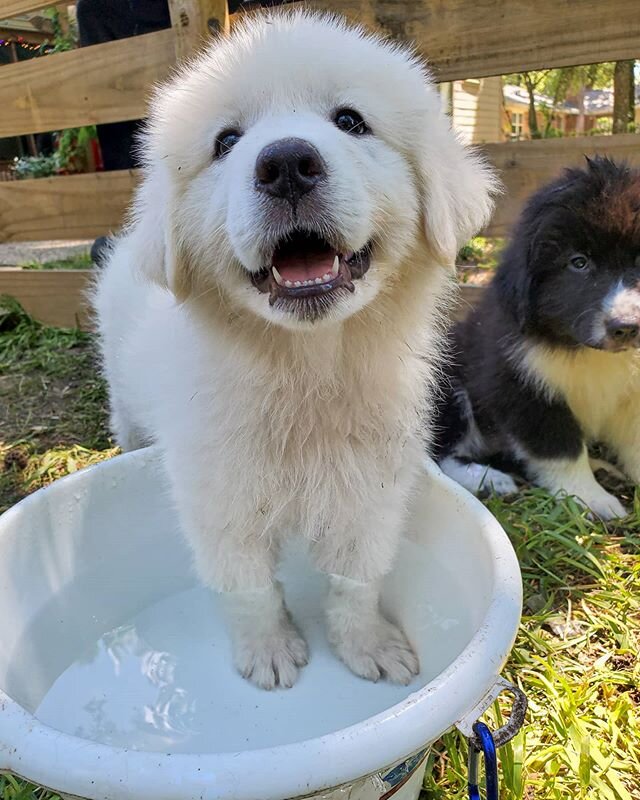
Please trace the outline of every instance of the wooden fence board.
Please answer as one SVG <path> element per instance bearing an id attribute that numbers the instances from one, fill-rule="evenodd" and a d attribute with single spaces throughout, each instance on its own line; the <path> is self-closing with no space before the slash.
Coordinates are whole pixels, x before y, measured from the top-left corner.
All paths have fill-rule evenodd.
<path id="1" fill-rule="evenodd" d="M 0 273 L 0 295 L 8 295 L 17 299 L 29 314 L 43 323 L 59 327 L 79 327 L 87 330 L 91 326 L 89 309 L 86 296 L 93 272 L 82 270 L 53 270 L 49 271 L 25 270 L 18 268 L 1 268 Z"/>
<path id="2" fill-rule="evenodd" d="M 79 239 L 99 236 L 119 226 L 129 202 L 137 179 L 135 172 L 117 171 L 118 172 L 95 173 L 7 182 L 0 183 L 0 241 L 21 241 L 51 239 Z"/>
<path id="3" fill-rule="evenodd" d="M 119 226 L 137 179 L 136 172 L 123 171 L 0 183 L 0 241 L 13 241 L 64 238 L 89 238 L 100 235 Z M 540 185 L 560 172 L 565 165 L 584 163 L 584 155 L 604 154 L 640 166 L 640 134 L 620 134 L 613 136 L 566 138 L 485 145 L 484 150 L 498 169 L 506 188 L 505 194 L 500 198 L 492 223 L 486 231 L 488 235 L 502 236 L 519 212 L 523 199 Z"/>
<path id="4" fill-rule="evenodd" d="M 203 40 L 213 33 L 228 32 L 230 23 L 227 0 L 168 0 L 171 19 L 176 34 L 175 39 L 175 53 L 178 61 L 190 55 L 199 48 Z"/>
<path id="5" fill-rule="evenodd" d="M 52 6 L 56 4 L 56 0 L 0 0 L 0 19 L 8 19 L 12 17 Z"/>
<path id="6" fill-rule="evenodd" d="M 506 191 L 499 201 L 491 223 L 487 231 L 488 235 L 503 236 L 517 216 L 525 198 L 537 188 L 561 172 L 563 167 L 584 165 L 584 155 L 607 155 L 619 160 L 624 159 L 640 168 L 640 134 L 619 134 L 611 136 L 592 136 L 490 144 L 483 147 L 489 159 L 498 169 Z"/>
<path id="7" fill-rule="evenodd" d="M 538 0 L 534 3 L 517 3 L 512 0 L 358 0 L 311 0 L 314 6 L 345 13 L 351 18 L 383 29 L 392 35 L 413 42 L 429 60 L 439 81 L 508 73 L 528 69 L 546 68 L 640 57 L 640 17 L 637 0 Z M 47 131 L 88 124 L 143 117 L 149 85 L 166 76 L 174 61 L 176 49 L 184 49 L 173 28 L 158 32 L 4 66 L 0 86 L 0 137 Z M 20 7 L 18 0 L 9 0 L 9 6 Z"/>
<path id="8" fill-rule="evenodd" d="M 17 299 L 29 314 L 43 323 L 58 327 L 92 329 L 91 308 L 86 298 L 94 272 L 90 270 L 53 270 L 49 271 L 25 270 L 18 268 L 0 268 L 0 295 L 8 295 Z M 474 305 L 478 302 L 484 291 L 484 287 L 463 285 L 453 313 L 456 319 L 462 319 Z"/>
<path id="9" fill-rule="evenodd" d="M 0 94 L 0 138 L 23 134 L 51 131 L 91 124 L 134 119 L 145 116 L 147 96 L 152 85 L 167 76 L 174 62 L 175 35 L 172 28 L 157 32 L 51 55 L 1 67 Z"/>
<path id="10" fill-rule="evenodd" d="M 526 70 L 576 65 L 635 58 L 640 57 L 640 14 L 637 0 L 537 0 L 533 2 L 517 2 L 511 0 L 382 0 L 312 0 L 311 4 L 331 11 L 341 11 L 351 18 L 383 29 L 393 36 L 415 42 L 420 52 L 428 58 L 439 81 L 504 74 Z"/>

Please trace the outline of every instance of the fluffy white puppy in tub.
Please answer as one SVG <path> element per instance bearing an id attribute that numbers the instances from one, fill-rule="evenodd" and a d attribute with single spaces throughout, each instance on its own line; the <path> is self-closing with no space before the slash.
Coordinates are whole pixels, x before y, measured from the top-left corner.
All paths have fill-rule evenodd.
<path id="1" fill-rule="evenodd" d="M 114 246 L 95 293 L 114 434 L 125 451 L 153 441 L 161 449 L 182 528 L 192 548 L 197 572 L 204 585 L 223 593 L 237 670 L 261 688 L 291 687 L 308 659 L 307 645 L 291 616 L 275 574 L 281 543 L 291 535 L 307 541 L 316 569 L 330 575 L 325 625 L 334 652 L 359 676 L 406 684 L 420 671 L 417 656 L 399 625 L 383 616 L 379 606 L 380 581 L 393 565 L 407 506 L 429 434 L 430 396 L 457 249 L 489 220 L 494 179 L 484 163 L 456 139 L 427 71 L 409 50 L 330 17 L 297 12 L 251 17 L 215 43 L 155 93 L 142 150 L 146 164 L 128 228 Z"/>

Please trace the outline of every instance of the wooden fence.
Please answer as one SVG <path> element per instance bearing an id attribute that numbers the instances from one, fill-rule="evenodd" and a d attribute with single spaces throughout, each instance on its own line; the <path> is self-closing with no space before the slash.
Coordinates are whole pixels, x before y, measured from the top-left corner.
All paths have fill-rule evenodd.
<path id="1" fill-rule="evenodd" d="M 489 76 L 519 71 L 636 58 L 640 58 L 640 17 L 637 0 L 537 0 L 528 4 L 509 0 L 315 0 L 305 5 L 333 10 L 415 44 L 428 59 L 438 81 Z M 151 84 L 166 77 L 175 63 L 198 47 L 211 29 L 225 30 L 235 21 L 228 16 L 226 0 L 169 0 L 172 28 L 163 31 L 48 56 L 2 67 L 0 86 L 0 138 L 142 117 Z M 95 237 L 118 227 L 138 176 L 133 171 L 66 176 L 0 183 L 0 241 Z M 487 234 L 502 235 L 519 211 L 522 199 L 565 165 L 580 163 L 584 154 L 604 153 L 640 165 L 640 135 L 624 135 L 557 139 L 487 145 L 484 150 L 499 170 L 506 187 Z M 0 17 L 4 18 L 52 5 L 41 0 L 0 0 Z M 38 281 L 51 292 L 59 273 L 49 273 L 46 278 L 32 273 L 13 294 L 24 300 L 28 283 L 32 308 Z M 57 303 L 79 278 L 65 278 L 65 289 L 50 295 L 50 304 Z M 20 276 L 0 275 L 0 293 L 10 290 Z M 46 298 L 40 303 L 45 318 Z"/>

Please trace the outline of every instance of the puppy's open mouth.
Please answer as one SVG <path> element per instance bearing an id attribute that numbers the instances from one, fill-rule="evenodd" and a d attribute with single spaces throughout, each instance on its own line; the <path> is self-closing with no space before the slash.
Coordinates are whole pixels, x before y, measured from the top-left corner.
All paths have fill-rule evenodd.
<path id="1" fill-rule="evenodd" d="M 315 232 L 297 231 L 282 239 L 276 246 L 271 259 L 271 265 L 252 275 L 251 280 L 258 290 L 263 293 L 269 293 L 269 301 L 272 306 L 282 299 L 295 301 L 300 299 L 326 297 L 341 290 L 353 292 L 355 288 L 353 281 L 362 277 L 369 270 L 371 255 L 371 244 L 356 252 L 350 251 L 342 252 Z"/>

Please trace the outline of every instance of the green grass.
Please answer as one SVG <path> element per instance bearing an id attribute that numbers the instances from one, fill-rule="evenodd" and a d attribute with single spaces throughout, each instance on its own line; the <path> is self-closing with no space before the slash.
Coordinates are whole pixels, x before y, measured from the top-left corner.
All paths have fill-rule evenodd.
<path id="1" fill-rule="evenodd" d="M 638 660 L 640 621 L 640 502 L 637 494 L 623 492 L 624 499 L 634 510 L 630 518 L 616 525 L 589 522 L 573 500 L 556 501 L 540 490 L 528 490 L 511 503 L 493 498 L 487 504 L 506 530 L 516 550 L 523 574 L 525 610 L 517 641 L 503 675 L 526 690 L 530 703 L 527 722 L 519 737 L 499 751 L 502 768 L 502 800 L 636 800 L 640 792 L 640 671 Z M 466 797 L 466 745 L 456 733 L 448 734 L 432 758 L 433 770 L 425 783 L 425 800 L 461 800 Z M 486 716 L 496 726 L 495 712 Z"/>
<path id="2" fill-rule="evenodd" d="M 0 797 L 4 800 L 62 800 L 58 794 L 52 793 L 34 786 L 9 775 L 0 775 Z"/>
<path id="3" fill-rule="evenodd" d="M 615 487 L 634 514 L 619 525 L 592 523 L 571 499 L 559 503 L 540 490 L 525 491 L 512 503 L 489 498 L 487 505 L 503 524 L 519 556 L 524 581 L 525 609 L 518 637 L 504 674 L 525 689 L 531 703 L 525 728 L 515 740 L 500 751 L 502 800 L 636 800 L 640 795 L 640 668 L 638 662 L 640 622 L 640 498 L 629 488 Z M 28 492 L 82 466 L 116 454 L 106 431 L 106 397 L 103 383 L 97 374 L 94 341 L 85 333 L 48 329 L 30 320 L 14 303 L 0 304 L 0 507 L 5 508 Z M 449 733 L 432 752 L 423 800 L 463 800 L 466 796 L 466 744 L 457 733 Z M 57 797 L 13 778 L 0 778 L 0 796 L 6 800 L 53 800 Z M 485 716 L 494 727 L 499 724 L 500 707 Z"/>
<path id="4" fill-rule="evenodd" d="M 79 331 L 48 328 L 30 319 L 15 302 L 6 298 L 0 298 L 0 512 L 17 501 L 20 497 L 60 476 L 114 453 L 107 433 L 106 418 L 106 389 L 97 371 L 97 360 L 92 337 Z"/>
<path id="5" fill-rule="evenodd" d="M 84 270 L 93 268 L 93 264 L 90 254 L 86 251 L 66 258 L 50 260 L 42 262 L 37 260 L 30 261 L 20 264 L 21 268 L 32 270 L 55 270 L 59 269 L 80 270 Z"/>

